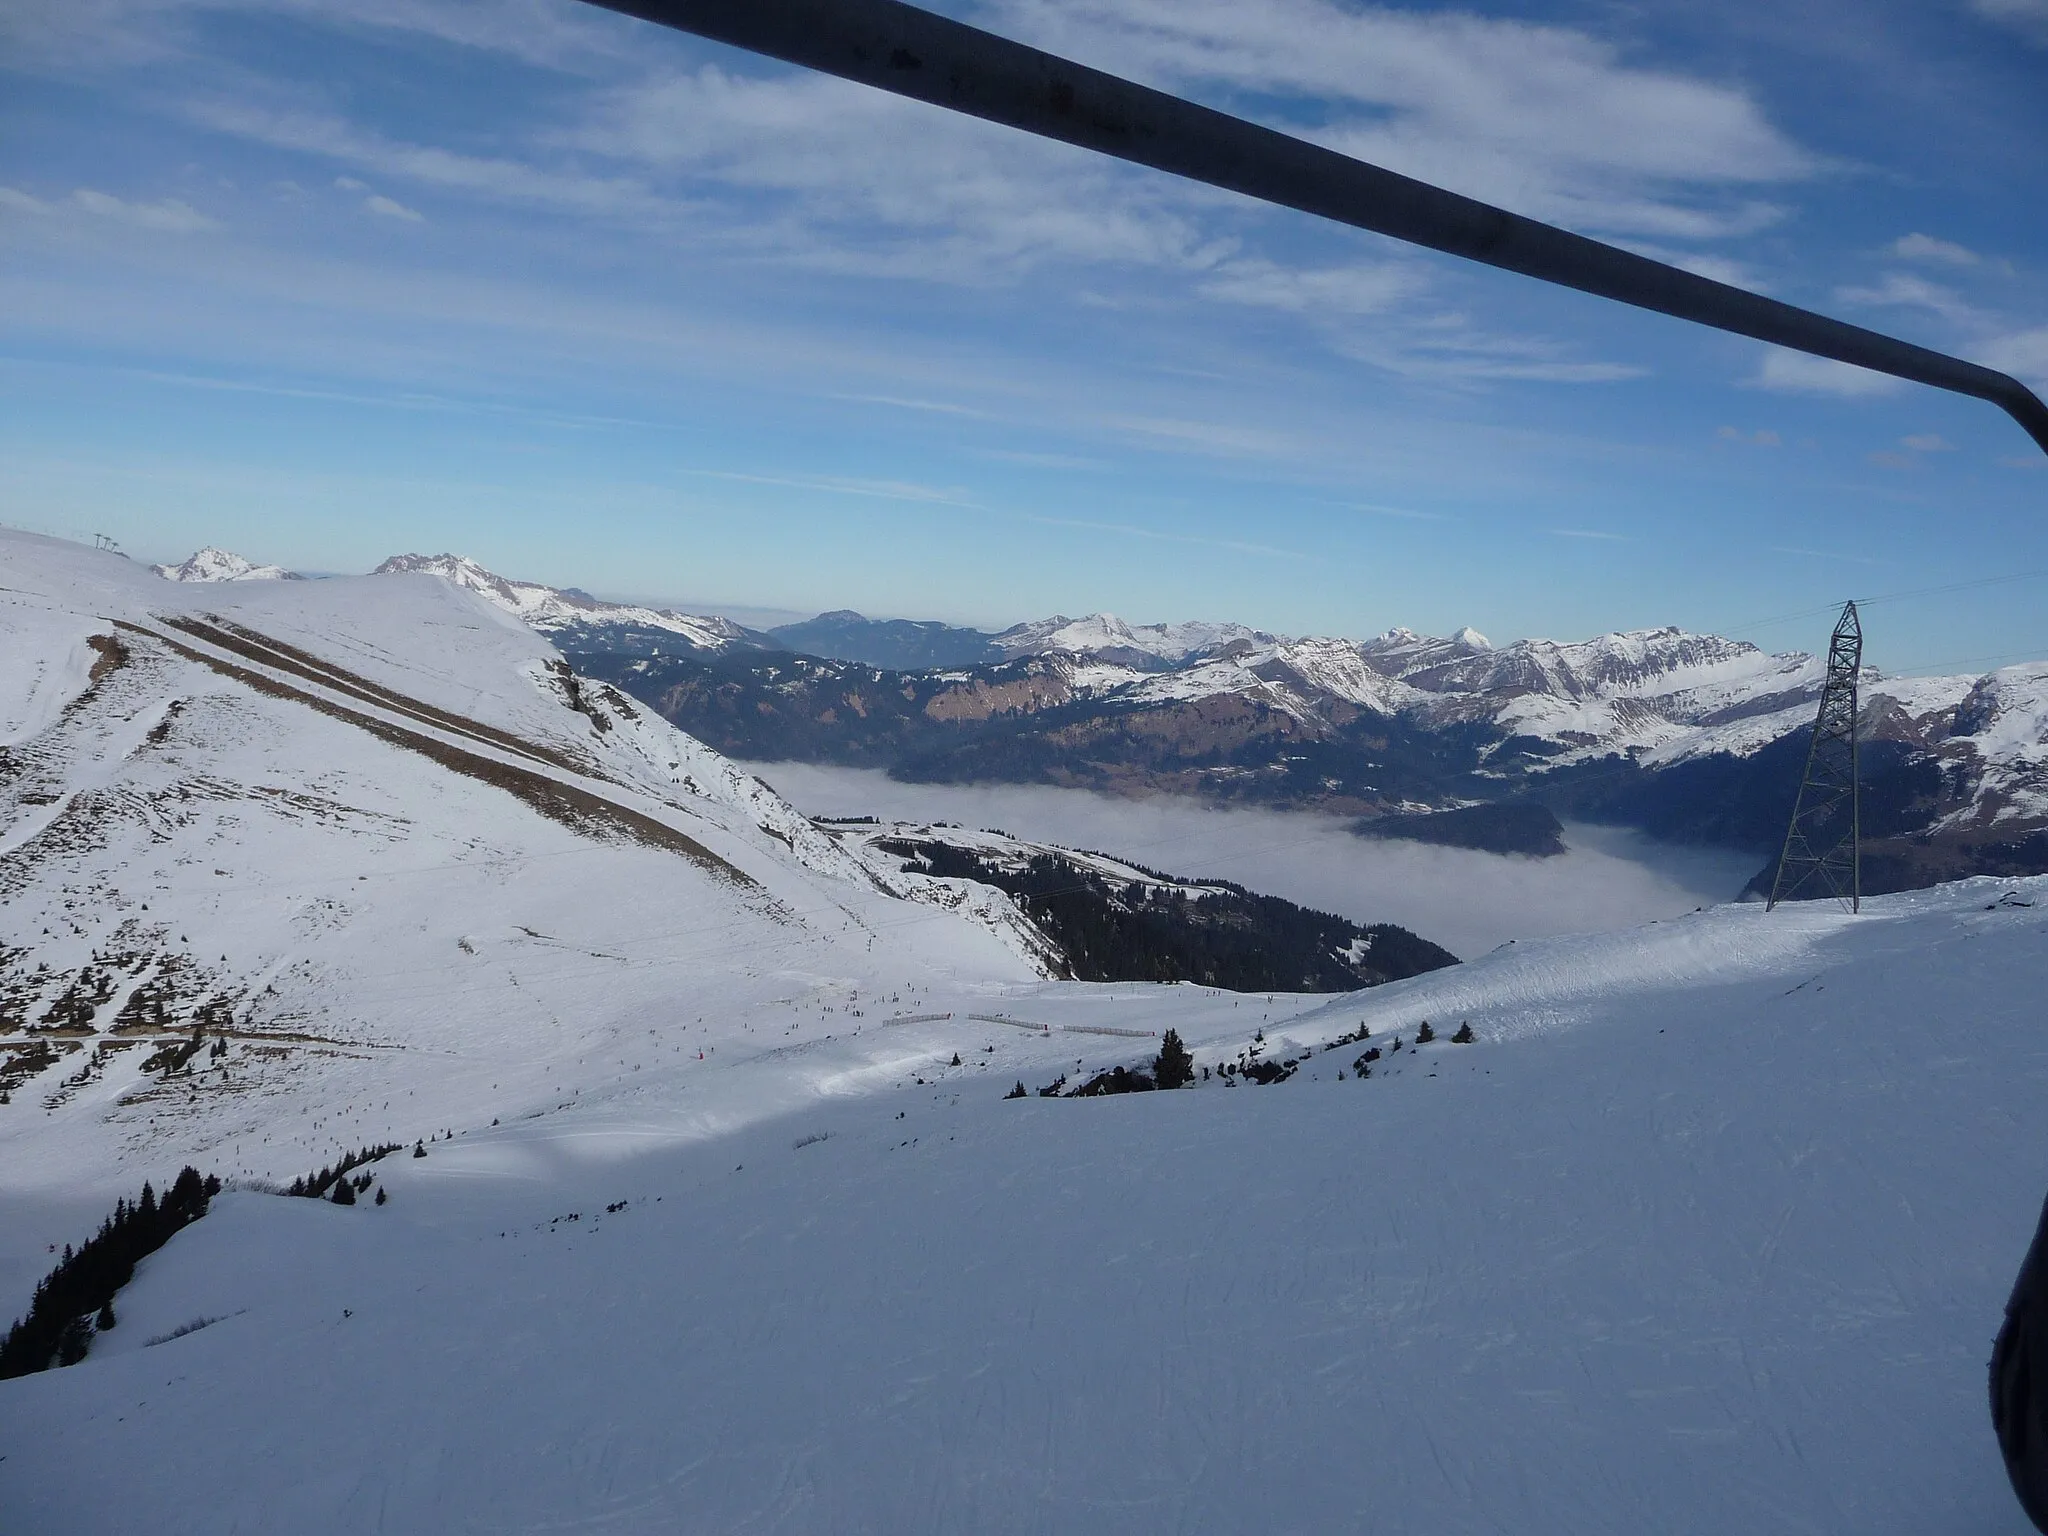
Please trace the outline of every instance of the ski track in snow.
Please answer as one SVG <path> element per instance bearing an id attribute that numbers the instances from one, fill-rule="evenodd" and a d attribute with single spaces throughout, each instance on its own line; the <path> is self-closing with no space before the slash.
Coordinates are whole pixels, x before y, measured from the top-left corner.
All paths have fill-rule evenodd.
<path id="1" fill-rule="evenodd" d="M 110 558 L 7 535 L 9 587 L 41 574 L 39 633 L 83 643 L 104 614 L 220 612 L 422 701 L 589 760 L 606 792 L 685 829 L 762 886 L 758 901 L 671 852 L 594 838 L 303 704 L 266 696 L 146 643 L 77 711 L 85 667 L 0 697 L 32 778 L 101 798 L 93 835 L 55 849 L 42 831 L 0 856 L 0 939 L 52 964 L 32 1012 L 119 930 L 166 929 L 100 1008 L 98 1026 L 177 956 L 235 1010 L 228 1071 L 143 1081 L 140 1043 L 49 1104 L 83 1046 L 0 1109 L 0 1311 L 145 1176 L 162 1184 L 181 1162 L 288 1179 L 362 1143 L 456 1133 L 371 1168 L 391 1203 L 349 1207 L 236 1191 L 144 1264 L 83 1365 L 0 1384 L 0 1527 L 11 1533 L 850 1532 L 1926 1533 L 2024 1534 L 1986 1420 L 1983 1363 L 2048 1175 L 2047 881 L 1978 881 L 1869 903 L 1865 913 L 1724 906 L 1626 931 L 1516 943 L 1449 970 L 1342 997 L 1038 980 L 1002 909 L 929 881 L 891 895 L 765 788 L 639 712 L 598 729 L 549 688 L 544 643 L 427 577 L 157 590 Z M 1181 1032 L 1205 1067 L 1250 1048 L 1300 1064 L 1287 1083 L 1086 1100 L 999 1097 L 1153 1053 L 1153 1040 L 1068 1033 L 1072 1027 Z M 1366 1082 L 1328 1041 L 1363 1026 L 1383 1053 Z M 1050 1025 L 1045 1034 L 969 1020 L 973 1012 Z"/>

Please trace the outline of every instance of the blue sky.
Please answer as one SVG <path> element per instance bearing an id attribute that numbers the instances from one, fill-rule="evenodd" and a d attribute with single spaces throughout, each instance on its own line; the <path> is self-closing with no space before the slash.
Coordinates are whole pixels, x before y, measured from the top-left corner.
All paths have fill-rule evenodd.
<path id="1" fill-rule="evenodd" d="M 2018 576 L 1873 607 L 1871 659 L 1888 668 L 1972 667 L 2047 651 L 2048 461 L 1994 408 L 1844 370 L 1394 245 L 556 0 L 11 0 L 0 29 L 0 520 L 49 531 L 103 531 L 152 559 L 211 542 L 312 571 L 362 570 L 394 550 L 461 550 L 509 574 L 615 595 L 802 612 L 841 606 L 995 626 L 1050 612 L 1232 618 L 1295 634 L 1476 627 L 1500 640 L 1672 622 L 1799 648 L 1824 640 L 1825 618 L 1756 625 L 1840 599 Z M 1569 227 L 2048 382 L 2048 0 L 1750 0 L 1384 8 L 1304 0 L 948 0 L 949 13 Z"/>

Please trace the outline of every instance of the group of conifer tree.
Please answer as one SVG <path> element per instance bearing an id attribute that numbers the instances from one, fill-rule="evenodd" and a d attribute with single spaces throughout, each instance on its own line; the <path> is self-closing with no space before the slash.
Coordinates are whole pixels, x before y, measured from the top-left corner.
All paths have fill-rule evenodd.
<path id="1" fill-rule="evenodd" d="M 14 1324 L 0 1345 L 0 1380 L 82 1361 L 96 1332 L 115 1326 L 114 1295 L 130 1280 L 137 1262 L 162 1247 L 178 1230 L 205 1215 L 211 1199 L 221 1187 L 217 1177 L 204 1177 L 187 1165 L 160 1200 L 147 1182 L 136 1201 L 121 1200 L 96 1235 L 74 1251 L 68 1244 L 59 1263 L 37 1287 L 28 1314 Z"/>

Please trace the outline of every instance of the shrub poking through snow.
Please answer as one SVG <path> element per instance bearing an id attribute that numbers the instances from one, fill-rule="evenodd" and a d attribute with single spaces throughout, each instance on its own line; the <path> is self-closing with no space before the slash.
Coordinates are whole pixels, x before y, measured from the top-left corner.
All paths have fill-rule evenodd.
<path id="1" fill-rule="evenodd" d="M 1292 1061 L 1278 1062 L 1250 1060 L 1243 1069 L 1243 1075 L 1261 1085 L 1269 1085 L 1283 1081 L 1294 1075 L 1298 1065 Z"/>
<path id="2" fill-rule="evenodd" d="M 146 1341 L 144 1347 L 153 1347 L 176 1340 L 211 1326 L 222 1319 L 218 1317 L 203 1315 L 196 1317 L 164 1334 L 157 1336 Z"/>
<path id="3" fill-rule="evenodd" d="M 121 1200 L 95 1236 L 75 1251 L 67 1245 L 59 1263 L 37 1287 L 29 1310 L 0 1341 L 0 1380 L 82 1361 L 97 1327 L 113 1327 L 112 1298 L 132 1276 L 136 1263 L 163 1246 L 182 1227 L 204 1216 L 221 1183 L 215 1177 L 203 1178 L 190 1166 L 182 1170 L 160 1203 L 148 1183 L 135 1203 Z"/>
<path id="4" fill-rule="evenodd" d="M 1029 1096 L 1027 1090 L 1019 1079 L 1012 1090 L 1004 1095 L 1004 1099 L 1022 1099 Z"/>
<path id="5" fill-rule="evenodd" d="M 1157 1086 L 1152 1077 L 1140 1071 L 1132 1071 L 1120 1065 L 1110 1071 L 1097 1074 L 1086 1083 L 1070 1092 L 1068 1097 L 1091 1097 L 1153 1090 Z"/>
<path id="6" fill-rule="evenodd" d="M 1169 1028 L 1163 1037 L 1160 1051 L 1153 1064 L 1155 1081 L 1160 1089 L 1172 1089 L 1181 1087 L 1191 1082 L 1194 1075 L 1193 1059 L 1175 1029 Z"/>

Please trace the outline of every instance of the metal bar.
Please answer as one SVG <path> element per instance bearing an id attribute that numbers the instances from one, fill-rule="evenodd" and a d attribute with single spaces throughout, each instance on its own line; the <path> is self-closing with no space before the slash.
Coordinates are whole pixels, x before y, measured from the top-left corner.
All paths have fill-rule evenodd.
<path id="1" fill-rule="evenodd" d="M 1849 660 L 1849 696 L 1850 852 L 1850 911 L 1860 914 L 1861 835 L 1860 818 L 1860 686 L 1862 643 L 1860 617 L 1854 600 L 1845 604 L 1844 619 L 1853 635 L 1853 652 Z"/>
<path id="2" fill-rule="evenodd" d="M 588 0 L 609 9 L 836 76 L 1533 278 L 1999 405 L 2048 453 L 2048 405 L 2007 374 L 1764 297 L 1477 201 L 894 0 Z"/>

